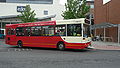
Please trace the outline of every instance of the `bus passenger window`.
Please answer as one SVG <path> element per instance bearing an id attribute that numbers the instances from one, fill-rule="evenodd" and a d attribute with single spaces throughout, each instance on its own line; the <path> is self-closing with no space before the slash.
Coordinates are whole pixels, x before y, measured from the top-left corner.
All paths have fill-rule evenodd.
<path id="1" fill-rule="evenodd" d="M 25 27 L 17 27 L 16 30 L 16 36 L 25 36 Z"/>
<path id="2" fill-rule="evenodd" d="M 81 32 L 82 28 L 81 29 L 81 24 L 70 24 L 68 25 L 67 26 L 67 35 L 70 36 L 81 36 Z"/>
<path id="3" fill-rule="evenodd" d="M 31 27 L 26 27 L 25 37 L 26 36 L 30 36 L 31 32 Z"/>
<path id="4" fill-rule="evenodd" d="M 7 28 L 7 35 L 11 35 L 11 29 L 9 28 Z"/>
<path id="5" fill-rule="evenodd" d="M 15 29 L 11 29 L 11 35 L 14 35 L 15 33 Z"/>
<path id="6" fill-rule="evenodd" d="M 58 35 L 62 36 L 66 36 L 66 29 L 65 25 L 57 25 L 55 29 L 56 29 L 55 33 L 56 31 L 56 36 L 60 36 Z"/>
<path id="7" fill-rule="evenodd" d="M 84 27 L 83 31 L 84 35 L 87 35 L 85 36 L 90 37 L 91 36 L 90 31 L 90 26 L 85 24 L 83 25 Z"/>
<path id="8" fill-rule="evenodd" d="M 54 27 L 53 26 L 49 26 L 49 36 L 54 36 Z"/>
<path id="9" fill-rule="evenodd" d="M 36 33 L 37 36 L 42 36 L 42 27 L 41 26 L 37 26 L 36 29 L 37 29 L 36 31 L 37 35 Z"/>
<path id="10" fill-rule="evenodd" d="M 43 34 L 41 35 L 46 36 L 54 36 L 54 26 L 43 26 L 42 28 L 42 32 Z"/>
<path id="11" fill-rule="evenodd" d="M 31 36 L 36 36 L 35 29 L 35 27 L 31 27 Z"/>
<path id="12" fill-rule="evenodd" d="M 15 29 L 8 28 L 6 29 L 7 31 L 7 35 L 15 35 Z"/>
<path id="13" fill-rule="evenodd" d="M 31 36 L 38 36 L 38 29 L 35 27 L 31 27 Z"/>

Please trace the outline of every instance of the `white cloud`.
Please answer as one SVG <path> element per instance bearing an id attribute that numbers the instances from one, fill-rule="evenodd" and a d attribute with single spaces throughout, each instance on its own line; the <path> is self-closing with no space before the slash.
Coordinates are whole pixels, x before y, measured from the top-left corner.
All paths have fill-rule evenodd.
<path id="1" fill-rule="evenodd" d="M 60 0 L 60 2 L 58 2 L 62 5 L 66 5 L 64 4 L 67 3 L 67 0 Z M 95 1 L 93 0 L 86 0 L 89 1 Z"/>
<path id="2" fill-rule="evenodd" d="M 103 0 L 103 4 L 105 4 L 110 1 L 112 0 Z"/>
<path id="3" fill-rule="evenodd" d="M 60 4 L 62 5 L 66 5 L 64 4 L 67 3 L 67 0 L 60 0 Z"/>

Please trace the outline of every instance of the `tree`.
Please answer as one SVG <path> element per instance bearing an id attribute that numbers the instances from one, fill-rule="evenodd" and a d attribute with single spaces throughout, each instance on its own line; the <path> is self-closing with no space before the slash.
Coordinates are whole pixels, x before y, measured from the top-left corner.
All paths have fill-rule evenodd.
<path id="1" fill-rule="evenodd" d="M 31 11 L 30 5 L 26 5 L 25 7 L 25 11 L 20 13 L 22 14 L 17 17 L 21 19 L 23 23 L 31 22 L 35 22 L 36 20 L 35 16 L 36 14 L 35 15 L 34 11 L 35 10 Z"/>
<path id="2" fill-rule="evenodd" d="M 83 18 L 85 17 L 86 13 L 88 13 L 90 9 L 90 8 L 91 7 L 86 5 L 86 0 L 67 0 L 67 4 L 65 4 L 66 11 L 64 11 L 62 15 L 64 18 L 65 19 L 70 19 Z"/>

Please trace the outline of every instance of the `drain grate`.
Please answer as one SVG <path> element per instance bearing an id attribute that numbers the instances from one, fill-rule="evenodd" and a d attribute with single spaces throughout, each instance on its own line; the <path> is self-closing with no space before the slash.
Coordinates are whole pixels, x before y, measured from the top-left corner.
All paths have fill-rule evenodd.
<path id="1" fill-rule="evenodd" d="M 9 52 L 14 51 L 14 52 L 27 51 L 31 51 L 33 50 L 28 48 L 24 48 L 18 49 L 20 48 L 13 48 L 15 49 L 11 48 L 6 48 L 8 49 L 0 49 L 0 52 Z"/>

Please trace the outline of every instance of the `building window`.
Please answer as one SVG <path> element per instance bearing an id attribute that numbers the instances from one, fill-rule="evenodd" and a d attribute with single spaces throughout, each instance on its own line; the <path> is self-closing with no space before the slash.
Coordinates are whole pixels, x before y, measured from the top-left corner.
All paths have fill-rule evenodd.
<path id="1" fill-rule="evenodd" d="M 46 10 L 44 10 L 44 15 L 48 15 L 48 11 Z"/>
<path id="2" fill-rule="evenodd" d="M 90 8 L 94 8 L 94 5 L 90 5 Z"/>
<path id="3" fill-rule="evenodd" d="M 53 4 L 53 0 L 6 0 L 6 2 L 15 3 L 29 3 L 42 4 Z"/>
<path id="4" fill-rule="evenodd" d="M 6 0 L 0 0 L 0 2 L 6 2 Z"/>

